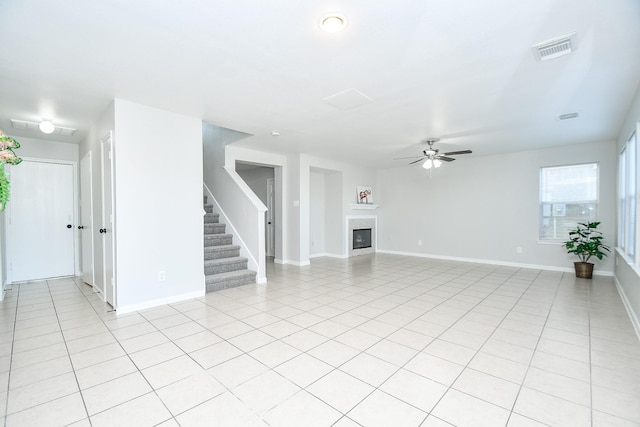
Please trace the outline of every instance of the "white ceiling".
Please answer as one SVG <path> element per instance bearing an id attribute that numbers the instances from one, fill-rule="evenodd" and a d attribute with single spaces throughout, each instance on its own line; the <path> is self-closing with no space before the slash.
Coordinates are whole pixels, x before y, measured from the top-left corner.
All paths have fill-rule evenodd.
<path id="1" fill-rule="evenodd" d="M 442 148 L 473 149 L 471 156 L 615 139 L 640 82 L 640 2 L 636 0 L 403 0 L 389 1 L 211 0 L 173 1 L 1 0 L 0 9 L 0 128 L 9 134 L 44 138 L 42 134 L 24 133 L 11 129 L 9 119 L 31 120 L 52 119 L 57 125 L 79 129 L 73 137 L 55 140 L 78 142 L 114 97 L 201 118 L 207 122 L 255 135 L 237 143 L 262 150 L 301 152 L 380 167 L 399 165 L 391 158 L 418 154 L 426 137 L 442 137 Z M 573 54 L 544 62 L 536 62 L 531 45 L 576 31 L 579 48 Z M 340 11 L 350 19 L 348 29 L 336 35 L 320 32 L 317 19 L 331 11 Z M 345 110 L 322 100 L 351 88 L 371 99 Z M 577 111 L 579 119 L 559 122 L 555 115 Z"/>

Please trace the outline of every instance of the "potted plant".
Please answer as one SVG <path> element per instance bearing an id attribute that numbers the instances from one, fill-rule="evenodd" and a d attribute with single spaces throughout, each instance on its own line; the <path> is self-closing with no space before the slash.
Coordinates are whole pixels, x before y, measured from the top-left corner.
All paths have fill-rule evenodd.
<path id="1" fill-rule="evenodd" d="M 594 256 L 601 260 L 610 252 L 610 248 L 602 243 L 603 235 L 597 228 L 601 222 L 589 222 L 587 223 L 578 223 L 575 229 L 569 232 L 569 240 L 563 243 L 568 252 L 577 255 L 580 261 L 574 263 L 576 277 L 590 279 L 592 278 L 594 264 L 588 262 L 590 258 Z"/>

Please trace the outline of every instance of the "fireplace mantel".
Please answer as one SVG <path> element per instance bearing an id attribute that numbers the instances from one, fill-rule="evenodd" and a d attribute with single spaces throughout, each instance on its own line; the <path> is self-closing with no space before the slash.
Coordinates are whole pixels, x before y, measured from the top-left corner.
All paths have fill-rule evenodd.
<path id="1" fill-rule="evenodd" d="M 354 210 L 372 210 L 376 209 L 381 205 L 373 204 L 350 204 L 350 208 Z"/>

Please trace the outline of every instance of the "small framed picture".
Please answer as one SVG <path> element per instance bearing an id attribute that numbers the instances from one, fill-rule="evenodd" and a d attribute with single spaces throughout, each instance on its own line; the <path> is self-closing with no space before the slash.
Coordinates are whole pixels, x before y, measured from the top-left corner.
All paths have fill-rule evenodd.
<path id="1" fill-rule="evenodd" d="M 357 186 L 357 204 L 373 204 L 372 191 L 371 187 L 367 186 Z"/>

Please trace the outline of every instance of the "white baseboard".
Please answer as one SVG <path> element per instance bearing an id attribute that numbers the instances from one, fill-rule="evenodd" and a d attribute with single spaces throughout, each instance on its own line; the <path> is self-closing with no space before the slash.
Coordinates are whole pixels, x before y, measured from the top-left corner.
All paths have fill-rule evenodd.
<path id="1" fill-rule="evenodd" d="M 318 254 L 313 254 L 309 256 L 312 260 L 314 258 L 325 257 L 329 257 L 334 258 L 345 259 L 349 257 L 346 255 L 341 254 L 325 253 L 320 253 Z"/>
<path id="2" fill-rule="evenodd" d="M 256 279 L 256 284 L 266 284 L 267 282 L 267 277 L 261 277 Z"/>
<path id="3" fill-rule="evenodd" d="M 632 305 L 628 299 L 624 289 L 616 277 L 614 277 L 614 281 L 617 289 L 622 300 L 624 306 L 628 314 L 637 336 L 640 341 L 640 321 L 637 316 L 633 309 Z"/>
<path id="4" fill-rule="evenodd" d="M 170 304 L 187 300 L 201 297 L 205 295 L 205 290 L 204 290 L 181 294 L 169 297 L 156 299 L 137 304 L 134 304 L 122 306 L 119 305 L 115 311 L 117 315 L 138 311 L 163 305 Z"/>
<path id="5" fill-rule="evenodd" d="M 381 253 L 428 258 L 454 261 L 476 263 L 483 264 L 504 266 L 522 268 L 538 269 L 565 272 L 574 272 L 574 268 L 532 264 L 493 260 L 458 257 L 435 255 L 429 254 L 379 249 L 376 252 Z M 607 271 L 595 270 L 593 275 L 609 277 L 613 277 L 614 275 L 612 271 Z"/>
<path id="6" fill-rule="evenodd" d="M 286 260 L 274 259 L 274 263 L 281 264 L 290 264 L 296 266 L 306 266 L 310 265 L 310 261 L 309 260 L 303 261 L 297 262 L 299 261 Z"/>

